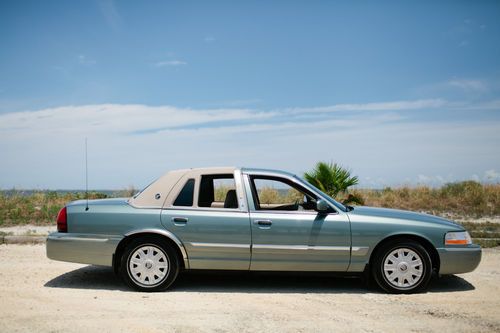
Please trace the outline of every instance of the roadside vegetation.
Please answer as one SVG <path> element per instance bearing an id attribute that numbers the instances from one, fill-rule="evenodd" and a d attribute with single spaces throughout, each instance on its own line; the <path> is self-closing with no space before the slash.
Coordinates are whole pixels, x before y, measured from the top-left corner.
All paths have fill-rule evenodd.
<path id="1" fill-rule="evenodd" d="M 357 176 L 352 176 L 349 170 L 335 163 L 318 162 L 314 168 L 314 169 L 308 172 L 304 173 L 304 179 L 322 191 L 343 204 L 364 204 L 363 198 L 356 193 L 350 192 L 349 188 L 358 184 L 359 180 Z"/>
<path id="2" fill-rule="evenodd" d="M 357 202 L 369 206 L 384 207 L 409 210 L 427 213 L 440 216 L 454 220 L 462 224 L 468 229 L 475 241 L 485 246 L 500 246 L 500 184 L 482 184 L 472 181 L 459 182 L 447 184 L 439 188 L 433 188 L 425 186 L 412 187 L 406 186 L 381 189 L 381 190 L 353 188 L 349 185 L 342 190 L 331 192 L 337 200 L 345 202 L 349 195 L 357 200 L 351 200 L 347 203 L 355 206 Z M 85 199 L 85 192 L 28 191 L 9 190 L 0 192 L 0 227 L 23 225 L 55 225 L 55 220 L 58 212 L 67 202 Z M 261 197 L 267 202 L 293 202 L 299 198 L 297 193 L 285 192 L 270 188 L 264 188 Z M 131 197 L 135 192 L 134 188 L 121 191 L 113 192 L 89 192 L 89 199 L 95 199 L 117 197 Z M 229 188 L 220 188 L 216 194 L 216 200 L 223 201 Z"/>
<path id="3" fill-rule="evenodd" d="M 406 186 L 395 188 L 388 187 L 382 190 L 378 190 L 358 189 L 353 191 L 364 199 L 365 205 L 374 206 L 396 208 L 417 211 L 423 211 L 428 213 L 447 217 L 468 218 L 476 218 L 500 215 L 500 184 L 483 184 L 473 181 L 464 181 L 462 182 L 450 183 L 438 188 L 433 188 L 425 186 L 413 187 Z"/>
<path id="4" fill-rule="evenodd" d="M 8 190 L 6 191 L 0 191 L 0 227 L 20 225 L 54 225 L 59 211 L 66 203 L 77 200 L 82 200 L 86 198 L 85 192 L 66 192 L 62 193 L 55 191 L 34 191 Z M 91 200 L 113 197 L 127 197 L 132 195 L 133 190 L 125 190 L 121 191 L 105 193 L 99 192 L 89 192 L 87 197 Z"/>

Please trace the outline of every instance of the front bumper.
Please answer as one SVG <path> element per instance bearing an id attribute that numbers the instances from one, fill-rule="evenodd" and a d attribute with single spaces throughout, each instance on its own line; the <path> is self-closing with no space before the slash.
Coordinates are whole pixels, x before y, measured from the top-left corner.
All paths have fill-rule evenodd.
<path id="1" fill-rule="evenodd" d="M 481 246 L 473 244 L 467 247 L 459 247 L 439 248 L 437 249 L 440 259 L 440 267 L 439 274 L 457 274 L 470 272 L 477 268 L 481 260 L 482 253 Z"/>
<path id="2" fill-rule="evenodd" d="M 112 266 L 113 255 L 121 238 L 111 237 L 103 235 L 88 235 L 69 233 L 62 233 L 56 232 L 51 234 L 47 237 L 46 246 L 46 253 L 48 258 L 60 261 L 109 266 Z"/>

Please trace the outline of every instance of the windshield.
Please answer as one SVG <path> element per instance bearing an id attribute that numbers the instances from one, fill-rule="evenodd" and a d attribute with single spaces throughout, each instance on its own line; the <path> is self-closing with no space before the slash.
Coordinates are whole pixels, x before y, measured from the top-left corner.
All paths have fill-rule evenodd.
<path id="1" fill-rule="evenodd" d="M 322 198 L 326 200 L 342 211 L 346 212 L 348 211 L 347 207 L 340 203 L 335 200 L 329 196 L 313 185 L 302 178 L 297 176 L 294 177 L 297 179 L 307 187 L 309 187 L 313 189 L 317 192 L 321 194 L 322 194 Z"/>

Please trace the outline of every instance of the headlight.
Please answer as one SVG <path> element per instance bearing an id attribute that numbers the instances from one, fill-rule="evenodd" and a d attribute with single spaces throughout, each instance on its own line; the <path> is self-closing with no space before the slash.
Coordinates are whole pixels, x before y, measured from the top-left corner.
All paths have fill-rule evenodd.
<path id="1" fill-rule="evenodd" d="M 467 231 L 464 231 L 460 232 L 450 232 L 446 233 L 445 238 L 445 245 L 465 245 L 472 244 L 472 240 L 470 235 Z"/>

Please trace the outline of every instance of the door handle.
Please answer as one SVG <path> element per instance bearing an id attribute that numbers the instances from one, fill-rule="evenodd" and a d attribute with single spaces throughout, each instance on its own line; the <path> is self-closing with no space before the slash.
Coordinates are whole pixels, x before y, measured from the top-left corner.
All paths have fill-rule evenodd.
<path id="1" fill-rule="evenodd" d="M 272 225 L 272 221 L 270 220 L 255 220 L 254 223 L 260 226 L 266 226 L 268 227 Z"/>
<path id="2" fill-rule="evenodd" d="M 182 217 L 172 217 L 172 222 L 173 220 L 174 224 L 186 224 L 188 222 L 188 218 Z"/>

